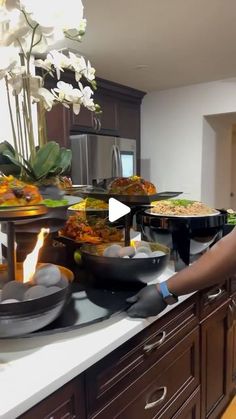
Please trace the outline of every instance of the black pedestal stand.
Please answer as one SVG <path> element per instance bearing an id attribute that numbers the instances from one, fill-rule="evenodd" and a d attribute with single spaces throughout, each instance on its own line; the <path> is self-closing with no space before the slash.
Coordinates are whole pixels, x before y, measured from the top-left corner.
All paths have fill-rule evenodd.
<path id="1" fill-rule="evenodd" d="M 14 281 L 16 278 L 16 259 L 15 236 L 15 231 L 14 224 L 16 221 L 33 218 L 39 217 L 46 214 L 48 211 L 47 207 L 43 205 L 36 205 L 34 206 L 4 207 L 0 207 L 0 223 L 2 222 L 6 223 L 7 241 L 7 252 L 8 274 L 8 279 Z"/>

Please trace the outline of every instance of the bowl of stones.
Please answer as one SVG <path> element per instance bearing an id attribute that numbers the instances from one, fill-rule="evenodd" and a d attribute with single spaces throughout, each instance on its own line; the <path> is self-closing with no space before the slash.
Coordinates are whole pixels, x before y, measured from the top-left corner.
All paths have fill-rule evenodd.
<path id="1" fill-rule="evenodd" d="M 41 264 L 37 265 L 35 273 L 30 281 L 25 283 L 22 282 L 22 264 L 17 264 L 16 281 L 9 281 L 8 277 L 7 266 L 3 265 L 0 266 L 0 338 L 15 337 L 24 335 L 40 329 L 46 326 L 58 317 L 62 311 L 70 294 L 70 283 L 73 279 L 73 273 L 69 270 L 61 266 L 52 264 Z"/>
<path id="2" fill-rule="evenodd" d="M 167 265 L 169 258 L 169 248 L 161 244 L 141 241 L 134 241 L 131 246 L 125 246 L 124 243 L 120 243 L 92 245 L 83 245 L 80 250 L 82 257 L 82 261 L 86 269 L 93 274 L 94 277 L 103 281 L 107 281 L 138 282 L 148 283 L 158 277 L 163 272 Z"/>

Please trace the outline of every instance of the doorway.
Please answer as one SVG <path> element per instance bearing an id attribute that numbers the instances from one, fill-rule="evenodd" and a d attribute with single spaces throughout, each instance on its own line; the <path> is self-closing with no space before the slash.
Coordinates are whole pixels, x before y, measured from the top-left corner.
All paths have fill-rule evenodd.
<path id="1" fill-rule="evenodd" d="M 209 115 L 204 117 L 203 124 L 202 162 L 201 200 L 214 208 L 231 208 L 236 209 L 236 113 L 231 113 L 227 114 Z"/>

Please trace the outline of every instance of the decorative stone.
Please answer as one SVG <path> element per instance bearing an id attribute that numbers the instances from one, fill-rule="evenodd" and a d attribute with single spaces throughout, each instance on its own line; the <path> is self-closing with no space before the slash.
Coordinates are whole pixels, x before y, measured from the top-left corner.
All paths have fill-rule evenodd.
<path id="1" fill-rule="evenodd" d="M 3 286 L 2 290 L 2 294 L 1 299 L 2 301 L 10 299 L 16 299 L 20 301 L 23 301 L 24 299 L 24 295 L 26 290 L 26 286 L 22 283 L 17 281 L 9 281 Z"/>
<path id="2" fill-rule="evenodd" d="M 46 290 L 46 295 L 50 295 L 55 293 L 61 290 L 61 288 L 56 286 L 50 286 L 52 287 L 47 287 Z"/>
<path id="3" fill-rule="evenodd" d="M 25 296 L 25 300 L 30 300 L 40 298 L 45 296 L 46 294 L 47 296 L 47 291 L 46 287 L 45 287 L 41 285 L 34 285 L 36 286 L 31 286 L 25 293 L 24 298 Z"/>
<path id="4" fill-rule="evenodd" d="M 55 265 L 51 264 L 47 264 L 37 269 L 34 275 L 33 279 L 37 285 L 42 285 L 48 287 L 55 285 L 59 282 L 61 278 L 61 274 L 60 269 Z"/>
<path id="5" fill-rule="evenodd" d="M 122 248 L 120 245 L 114 244 L 109 246 L 104 250 L 103 255 L 103 256 L 108 257 L 119 257 L 119 253 Z"/>
<path id="6" fill-rule="evenodd" d="M 150 256 L 152 252 L 151 251 L 150 247 L 142 246 L 141 246 L 136 249 L 136 253 L 144 253 L 149 256 Z"/>
<path id="7" fill-rule="evenodd" d="M 132 246 L 127 246 L 122 248 L 121 248 L 119 252 L 119 256 L 122 257 L 126 256 L 131 257 L 133 257 L 135 254 L 135 248 Z"/>

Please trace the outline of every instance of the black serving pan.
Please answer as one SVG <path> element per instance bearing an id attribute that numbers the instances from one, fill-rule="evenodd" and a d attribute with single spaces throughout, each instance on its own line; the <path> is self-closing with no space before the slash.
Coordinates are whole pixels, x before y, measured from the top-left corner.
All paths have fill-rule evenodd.
<path id="1" fill-rule="evenodd" d="M 162 250 L 165 254 L 161 256 L 147 258 L 135 259 L 130 258 L 130 259 L 102 256 L 103 250 L 110 244 L 92 245 L 84 245 L 80 248 L 83 264 L 88 272 L 92 273 L 96 279 L 109 282 L 113 281 L 130 282 L 140 282 L 147 283 L 155 279 L 163 272 L 167 265 L 169 258 L 169 249 L 165 246 L 155 243 L 149 243 L 152 250 Z M 118 243 L 123 247 L 125 243 Z"/>
<path id="2" fill-rule="evenodd" d="M 111 198 L 116 199 L 123 203 L 131 206 L 136 205 L 146 205 L 151 204 L 152 201 L 163 200 L 173 198 L 183 193 L 181 192 L 177 192 L 167 191 L 154 194 L 150 195 L 129 195 L 113 194 L 109 194 L 107 190 L 101 188 L 93 187 L 81 189 L 75 194 L 84 198 L 87 197 L 91 197 L 91 198 L 103 200 L 107 202 Z"/>
<path id="3" fill-rule="evenodd" d="M 46 326 L 58 317 L 62 311 L 70 295 L 70 284 L 68 280 L 73 278 L 73 273 L 64 268 L 59 266 L 60 270 L 68 278 L 66 279 L 61 278 L 59 285 L 58 285 L 61 289 L 53 294 L 32 300 L 17 302 L 19 303 L 12 303 L 0 304 L 0 338 L 16 337 L 27 334 L 40 329 Z"/>
<path id="4" fill-rule="evenodd" d="M 226 221 L 226 212 L 222 210 L 212 215 L 204 216 L 183 216 L 165 216 L 152 213 L 151 210 L 146 210 L 137 214 L 137 220 L 138 230 L 141 231 L 143 240 L 158 242 L 167 246 L 171 249 L 171 255 L 174 259 L 176 263 L 176 270 L 183 267 L 180 263 L 178 268 L 178 260 L 183 261 L 185 266 L 194 261 L 197 256 L 221 237 L 224 225 Z M 194 253 L 192 253 L 193 248 L 195 248 Z"/>

